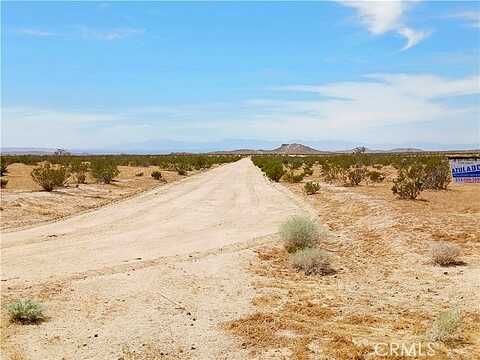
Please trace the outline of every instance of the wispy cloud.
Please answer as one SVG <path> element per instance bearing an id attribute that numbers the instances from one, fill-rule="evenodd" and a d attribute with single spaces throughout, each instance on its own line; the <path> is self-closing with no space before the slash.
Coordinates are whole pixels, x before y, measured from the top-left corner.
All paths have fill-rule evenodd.
<path id="1" fill-rule="evenodd" d="M 470 26 L 478 28 L 480 28 L 480 11 L 465 11 L 463 12 L 462 12 L 446 15 L 445 18 L 459 19 L 464 21 L 465 22 Z"/>
<path id="2" fill-rule="evenodd" d="M 80 34 L 83 38 L 107 41 L 111 41 L 123 39 L 144 34 L 146 29 L 136 28 L 124 28 L 102 29 L 97 29 L 84 26 L 79 27 Z"/>
<path id="3" fill-rule="evenodd" d="M 337 0 L 343 5 L 355 9 L 361 22 L 368 30 L 372 35 L 380 35 L 389 32 L 395 32 L 404 37 L 407 41 L 405 45 L 401 50 L 406 50 L 416 45 L 428 37 L 431 33 L 430 31 L 416 30 L 410 27 L 405 24 L 405 14 L 415 5 L 415 1 L 394 0 L 390 1 L 365 1 Z"/>
<path id="4" fill-rule="evenodd" d="M 49 31 L 32 28 L 19 28 L 14 30 L 16 33 L 28 36 L 39 37 L 49 37 L 56 36 L 57 34 L 53 32 Z"/>

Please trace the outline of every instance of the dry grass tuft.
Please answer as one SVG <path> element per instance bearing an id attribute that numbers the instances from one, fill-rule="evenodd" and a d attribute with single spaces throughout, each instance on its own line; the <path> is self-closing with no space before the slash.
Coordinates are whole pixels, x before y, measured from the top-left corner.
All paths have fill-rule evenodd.
<path id="1" fill-rule="evenodd" d="M 454 339 L 455 336 L 462 322 L 461 316 L 459 310 L 455 309 L 444 312 L 438 315 L 434 321 L 432 327 L 428 333 L 428 338 L 433 341 L 445 342 Z"/>
<path id="2" fill-rule="evenodd" d="M 290 256 L 290 260 L 294 268 L 298 270 L 304 271 L 305 275 L 326 275 L 331 274 L 335 272 L 331 266 L 329 255 L 325 252 L 319 249 L 315 248 L 308 248 L 301 250 L 299 250 Z"/>
<path id="3" fill-rule="evenodd" d="M 459 246 L 451 244 L 444 242 L 436 244 L 432 247 L 432 258 L 435 263 L 441 266 L 451 266 L 458 265 L 462 263 L 459 258 L 461 255 L 461 250 Z"/>

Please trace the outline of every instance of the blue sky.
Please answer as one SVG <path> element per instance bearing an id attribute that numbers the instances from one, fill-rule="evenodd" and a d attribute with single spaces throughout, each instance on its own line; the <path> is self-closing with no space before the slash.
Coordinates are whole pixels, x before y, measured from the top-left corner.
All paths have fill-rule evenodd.
<path id="1" fill-rule="evenodd" d="M 329 2 L 211 2 L 144 2 L 2 2 L 2 146 L 97 148 L 170 139 L 186 142 L 217 141 L 224 139 L 252 139 L 285 142 L 295 139 L 307 142 L 339 140 L 362 144 L 480 144 L 480 2 L 402 2 L 333 1 Z"/>

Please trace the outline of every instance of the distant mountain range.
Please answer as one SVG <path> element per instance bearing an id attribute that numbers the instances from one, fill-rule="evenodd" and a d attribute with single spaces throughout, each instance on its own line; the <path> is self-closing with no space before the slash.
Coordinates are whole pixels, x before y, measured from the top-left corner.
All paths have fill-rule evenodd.
<path id="1" fill-rule="evenodd" d="M 67 149 L 68 152 L 78 155 L 83 154 L 161 154 L 176 153 L 180 154 L 193 153 L 224 154 L 268 154 L 303 155 L 324 155 L 336 153 L 351 153 L 355 150 L 355 145 L 345 150 L 318 150 L 311 146 L 295 142 L 282 144 L 278 147 L 269 150 L 264 148 L 273 147 L 274 142 L 243 141 L 239 140 L 235 142 L 225 140 L 218 143 L 184 143 L 173 141 L 163 142 L 163 146 L 153 143 L 147 145 L 144 143 L 140 146 L 131 145 L 126 148 L 117 147 L 110 149 Z M 389 149 L 375 149 L 365 148 L 365 153 L 409 153 L 429 151 L 479 151 L 480 146 L 463 146 L 453 147 L 439 146 L 433 150 L 430 145 L 427 150 L 415 147 L 400 147 Z M 36 148 L 6 147 L 1 149 L 1 154 L 15 154 L 19 155 L 26 154 L 45 155 L 52 154 L 60 149 L 53 148 Z M 235 148 L 231 145 L 245 144 L 254 145 L 250 148 L 242 147 Z M 259 144 L 265 145 L 263 149 L 259 148 Z M 215 150 L 219 148 L 223 150 Z"/>

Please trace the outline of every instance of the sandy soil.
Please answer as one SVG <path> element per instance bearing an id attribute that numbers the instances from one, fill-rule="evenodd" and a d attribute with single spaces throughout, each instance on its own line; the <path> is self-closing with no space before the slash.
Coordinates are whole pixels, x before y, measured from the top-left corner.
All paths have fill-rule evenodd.
<path id="1" fill-rule="evenodd" d="M 303 204 L 288 191 L 267 181 L 247 158 L 185 179 L 68 219 L 19 231 L 2 232 L 2 351 L 13 359 L 150 359 L 167 358 L 224 359 L 249 358 L 248 352 L 242 345 L 221 331 L 221 324 L 252 312 L 249 299 L 254 295 L 254 275 L 245 271 L 254 257 L 253 248 L 271 241 L 280 223 L 291 214 L 304 211 Z M 46 305 L 47 321 L 34 325 L 9 324 L 3 305 L 21 297 L 35 298 Z"/>
<path id="2" fill-rule="evenodd" d="M 24 226 L 29 226 L 66 217 L 80 212 L 102 206 L 113 201 L 124 199 L 141 192 L 164 184 L 152 178 L 151 173 L 157 167 L 141 167 L 119 166 L 120 174 L 112 184 L 98 184 L 89 176 L 86 184 L 76 184 L 72 179 L 65 187 L 49 193 L 44 191 L 32 180 L 30 173 L 35 166 L 15 163 L 8 166 L 8 177 L 9 181 L 6 188 L 0 190 L 1 229 L 14 229 Z M 184 178 L 173 171 L 166 171 L 162 170 L 162 175 L 168 183 Z M 144 176 L 136 176 L 142 172 Z M 192 171 L 190 175 L 197 173 Z"/>
<path id="3" fill-rule="evenodd" d="M 251 271 L 261 277 L 256 282 L 257 293 L 252 300 L 255 312 L 227 324 L 227 331 L 243 339 L 250 349 L 250 357 L 265 358 L 325 359 L 406 358 L 374 356 L 374 346 L 379 343 L 416 344 L 418 356 L 419 343 L 426 344 L 425 334 L 431 326 L 433 318 L 443 310 L 460 309 L 462 316 L 462 324 L 456 339 L 446 344 L 436 343 L 434 356 L 416 358 L 443 359 L 477 359 L 480 352 L 480 188 L 476 185 L 452 185 L 448 191 L 425 191 L 418 201 L 399 200 L 394 197 L 388 183 L 378 185 L 346 187 L 323 184 L 318 194 L 307 196 L 303 193 L 303 184 L 283 184 L 314 207 L 320 223 L 326 224 L 331 234 L 323 240 L 321 247 L 331 253 L 336 274 L 331 276 L 308 276 L 295 272 L 289 263 L 287 253 L 280 247 L 268 246 L 258 252 L 257 260 L 251 267 Z M 456 243 L 463 248 L 465 265 L 445 268 L 434 265 L 430 257 L 430 247 L 439 240 Z M 320 180 L 312 176 L 307 180 Z"/>

